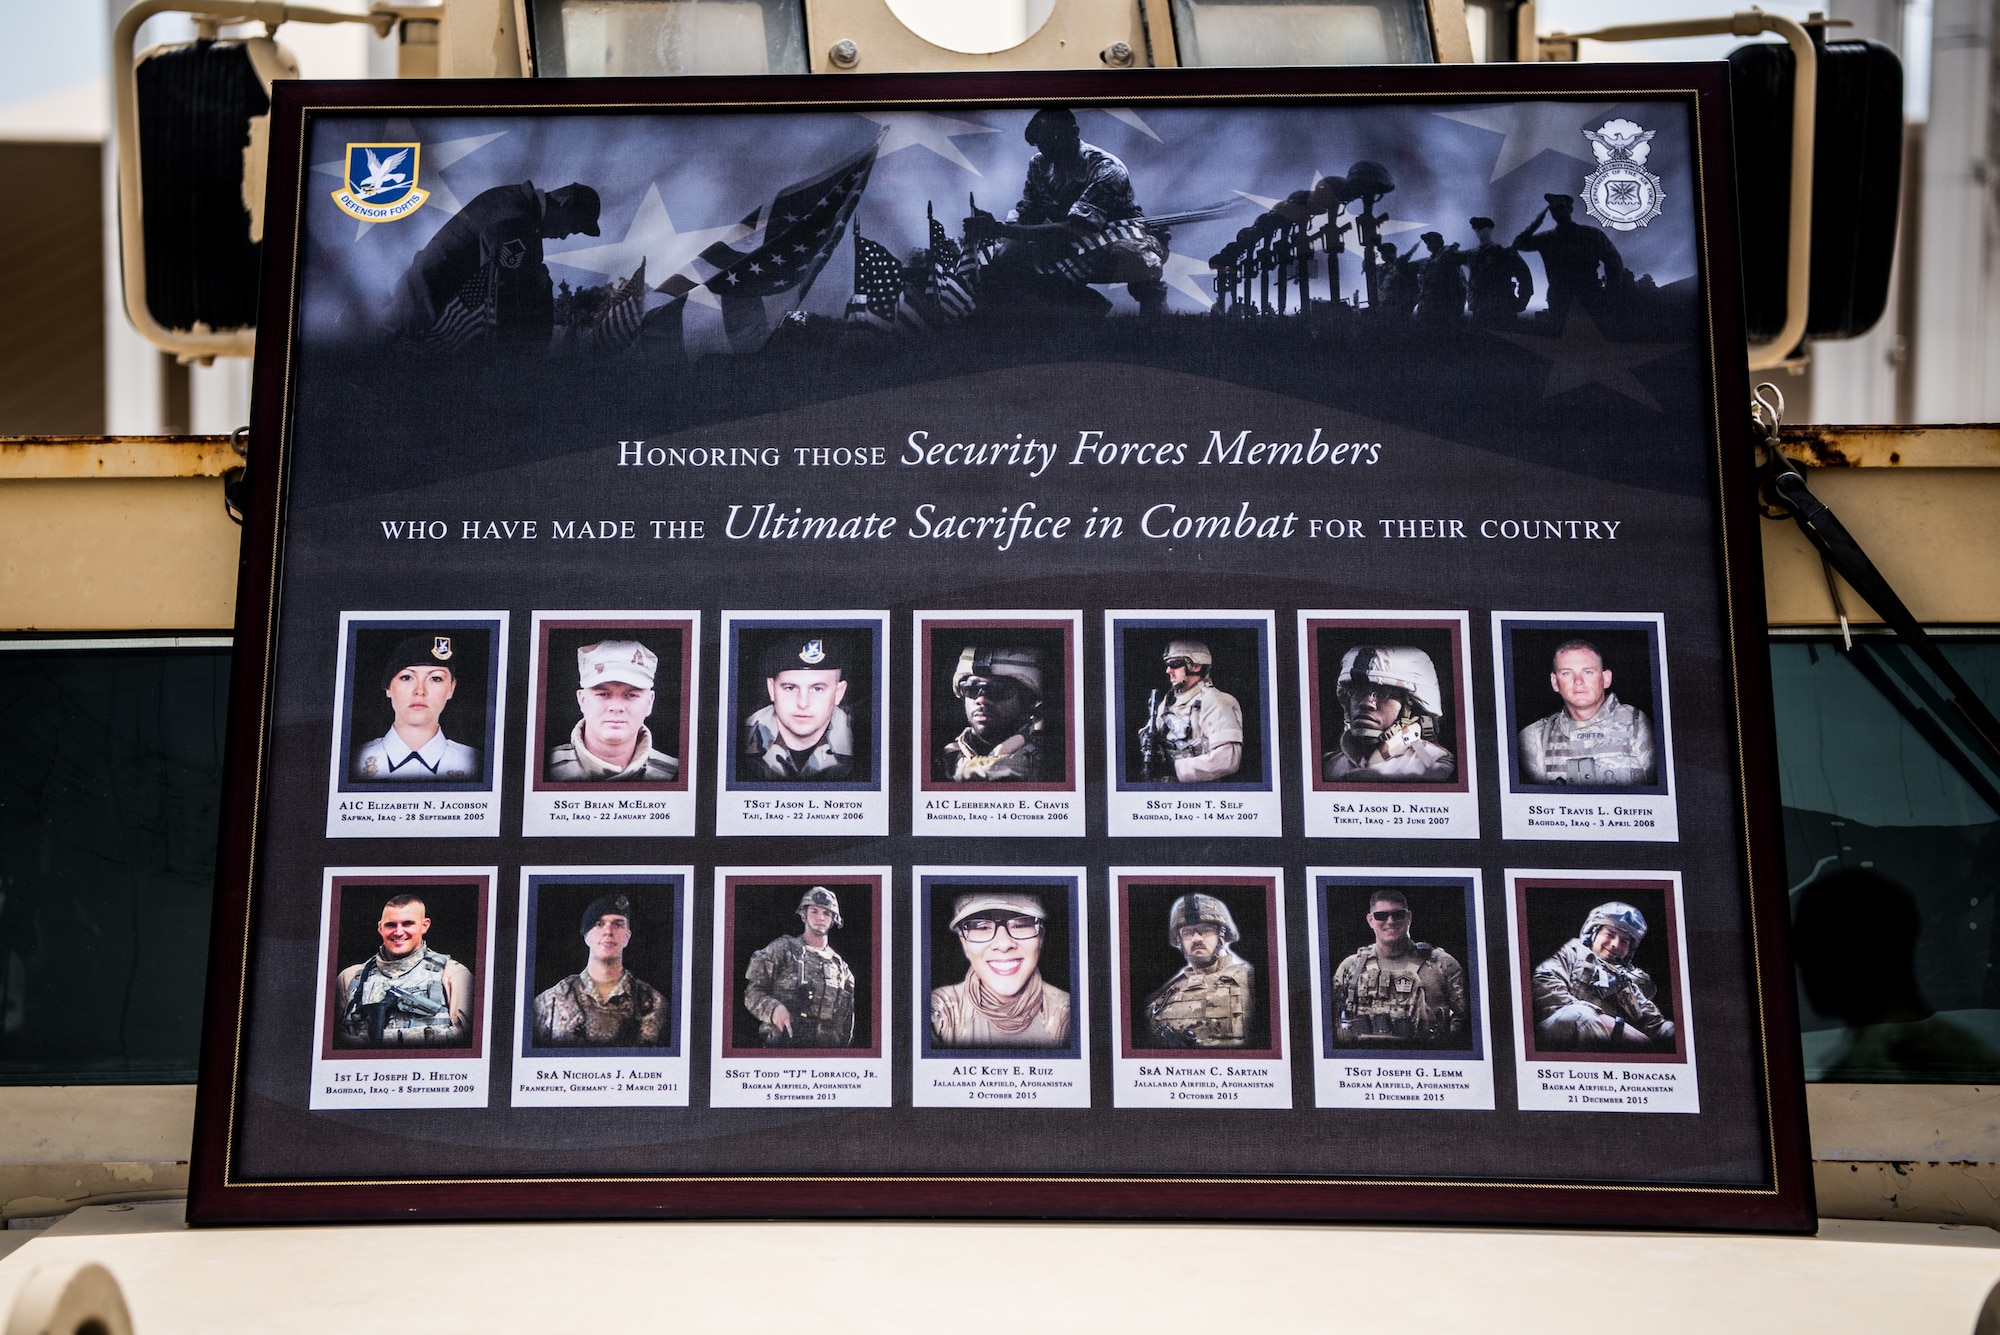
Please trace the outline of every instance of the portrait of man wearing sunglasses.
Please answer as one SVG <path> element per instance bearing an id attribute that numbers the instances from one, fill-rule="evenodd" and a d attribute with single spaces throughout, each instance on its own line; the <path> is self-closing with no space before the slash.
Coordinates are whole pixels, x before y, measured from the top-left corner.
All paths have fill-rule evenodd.
<path id="1" fill-rule="evenodd" d="M 1469 1015 L 1467 987 L 1463 965 L 1445 950 L 1413 938 L 1413 916 L 1406 896 L 1396 889 L 1379 889 L 1371 895 L 1365 920 L 1374 939 L 1341 961 L 1334 975 L 1335 1043 L 1340 1046 L 1385 1049 L 1466 1047 Z"/>
<path id="2" fill-rule="evenodd" d="M 935 769 L 937 779 L 952 782 L 1041 782 L 1060 777 L 1059 757 L 1052 757 L 1044 737 L 1044 722 L 1040 713 L 1044 699 L 1044 662 L 1041 652 L 1027 648 L 995 648 L 974 645 L 963 649 L 953 672 L 952 687 L 963 708 L 966 726 L 941 748 Z"/>

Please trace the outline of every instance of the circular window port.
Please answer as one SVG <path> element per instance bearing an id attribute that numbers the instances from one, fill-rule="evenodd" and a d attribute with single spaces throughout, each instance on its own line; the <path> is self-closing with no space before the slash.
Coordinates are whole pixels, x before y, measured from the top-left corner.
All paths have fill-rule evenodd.
<path id="1" fill-rule="evenodd" d="M 985 54 L 1011 49 L 1029 40 L 1044 26 L 1054 7 L 1055 0 L 886 0 L 891 12 L 904 26 L 929 43 L 955 52 Z"/>

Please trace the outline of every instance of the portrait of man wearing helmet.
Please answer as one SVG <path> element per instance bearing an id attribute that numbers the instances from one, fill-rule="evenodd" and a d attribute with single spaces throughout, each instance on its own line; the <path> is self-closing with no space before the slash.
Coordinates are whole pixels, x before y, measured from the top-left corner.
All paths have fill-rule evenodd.
<path id="1" fill-rule="evenodd" d="M 1373 939 L 1340 961 L 1333 977 L 1336 1046 L 1368 1049 L 1456 1049 L 1469 1047 L 1469 998 L 1465 969 L 1449 951 L 1414 937 L 1415 919 L 1407 892 L 1382 886 L 1369 892 L 1363 921 Z"/>
<path id="2" fill-rule="evenodd" d="M 1174 899 L 1167 915 L 1166 934 L 1171 947 L 1181 955 L 1185 964 L 1142 1002 L 1132 1028 L 1135 1046 L 1170 1048 L 1241 1048 L 1252 1045 L 1253 1036 L 1264 1031 L 1255 966 L 1232 949 L 1243 937 L 1228 903 L 1217 893 L 1206 889 L 1184 893 Z"/>
<path id="3" fill-rule="evenodd" d="M 938 780 L 957 783 L 1058 781 L 1064 778 L 1060 734 L 1047 728 L 1042 711 L 1050 690 L 1060 690 L 1060 658 L 1038 647 L 997 643 L 966 644 L 957 655 L 951 671 L 951 690 L 961 709 L 955 732 L 938 751 L 933 771 Z"/>
<path id="4" fill-rule="evenodd" d="M 1614 899 L 1592 907 L 1575 936 L 1565 941 L 1532 971 L 1535 1047 L 1553 1051 L 1614 1052 L 1659 1052 L 1675 1050 L 1676 1023 L 1658 1002 L 1659 989 L 1650 973 L 1634 961 L 1650 930 L 1644 913 L 1632 904 Z"/>
<path id="5" fill-rule="evenodd" d="M 1327 782 L 1448 783 L 1457 776 L 1455 755 L 1436 741 L 1446 711 L 1439 676 L 1430 653 L 1408 644 L 1361 644 L 1348 647 L 1339 662 L 1335 691 L 1340 717 L 1338 741 L 1321 756 L 1321 776 Z"/>
<path id="6" fill-rule="evenodd" d="M 1228 780 L 1244 766 L 1245 710 L 1237 697 L 1217 686 L 1217 658 L 1206 639 L 1183 635 L 1167 640 L 1159 658 L 1166 680 L 1165 691 L 1154 691 L 1147 700 L 1145 718 L 1138 732 L 1138 758 L 1142 781 L 1196 784 Z"/>
<path id="7" fill-rule="evenodd" d="M 830 934 L 844 926 L 837 893 L 825 885 L 813 885 L 802 892 L 795 911 L 803 926 L 799 934 L 780 936 L 751 955 L 745 972 L 742 1005 L 756 1021 L 758 1038 L 764 1046 L 816 1049 L 855 1046 L 857 981 L 854 971 L 830 943 Z"/>
<path id="8" fill-rule="evenodd" d="M 1072 1007 L 1070 993 L 1048 981 L 1043 972 L 1044 955 L 1051 938 L 1050 906 L 1068 907 L 1061 890 L 1046 892 L 1002 887 L 961 889 L 951 898 L 949 928 L 961 949 L 966 966 L 960 982 L 932 988 L 928 998 L 931 1041 L 942 1048 L 1063 1048 L 1070 1044 Z M 934 977 L 952 968 L 949 959 L 933 958 Z"/>
<path id="9" fill-rule="evenodd" d="M 1623 701 L 1613 692 L 1614 661 L 1621 657 L 1614 638 L 1635 642 L 1634 632 L 1606 631 L 1591 639 L 1569 638 L 1556 646 L 1549 660 L 1548 689 L 1559 697 L 1562 707 L 1519 730 L 1518 743 L 1520 778 L 1526 784 L 1596 787 L 1650 787 L 1658 780 L 1653 722 L 1644 710 Z M 1627 655 L 1636 663 L 1641 654 Z"/>

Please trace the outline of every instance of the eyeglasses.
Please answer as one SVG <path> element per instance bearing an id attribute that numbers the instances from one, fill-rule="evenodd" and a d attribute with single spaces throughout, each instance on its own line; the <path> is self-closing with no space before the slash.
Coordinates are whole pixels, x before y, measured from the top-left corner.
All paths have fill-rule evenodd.
<path id="1" fill-rule="evenodd" d="M 985 943 L 994 940 L 1002 923 L 992 918 L 974 918 L 961 923 L 956 930 L 965 940 L 975 943 Z M 1023 915 L 1004 920 L 1008 936 L 1017 941 L 1033 940 L 1041 936 L 1043 924 L 1040 919 Z"/>
<path id="2" fill-rule="evenodd" d="M 958 684 L 957 693 L 960 698 L 969 700 L 980 696 L 997 701 L 1007 701 L 1019 698 L 1021 694 L 1021 686 L 1012 680 L 1001 678 L 989 679 L 969 676 Z"/>
<path id="3" fill-rule="evenodd" d="M 1404 909 L 1396 909 L 1385 911 L 1373 911 L 1370 915 L 1376 922 L 1387 923 L 1405 920 L 1410 916 L 1409 911 Z"/>

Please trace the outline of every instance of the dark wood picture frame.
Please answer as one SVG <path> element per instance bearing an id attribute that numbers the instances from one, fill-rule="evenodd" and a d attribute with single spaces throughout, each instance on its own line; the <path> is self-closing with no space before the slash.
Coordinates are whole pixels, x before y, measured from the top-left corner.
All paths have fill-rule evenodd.
<path id="1" fill-rule="evenodd" d="M 1601 64 L 962 75 L 897 75 L 582 81 L 280 82 L 274 87 L 259 350 L 256 363 L 224 804 L 190 1193 L 189 1221 L 200 1226 L 285 1222 L 478 1219 L 838 1217 L 1384 1221 L 1811 1232 L 1815 1215 L 1776 806 L 1777 779 L 1758 526 L 1751 474 L 1727 67 Z M 316 116 L 496 112 L 556 117 L 611 110 L 1022 109 L 1059 101 L 1073 106 L 1306 105 L 1422 99 L 1565 99 L 1608 104 L 1632 96 L 1682 101 L 1689 109 L 1701 261 L 1699 311 L 1708 346 L 1696 350 L 1707 385 L 1721 584 L 1722 699 L 1737 828 L 1701 836 L 1731 841 L 1748 877 L 1743 934 L 1762 1182 L 1738 1184 L 1111 1174 L 1093 1177 L 950 1174 L 845 1175 L 838 1193 L 779 1172 L 620 1176 L 610 1155 L 603 1176 L 372 1178 L 364 1162 L 342 1177 L 248 1178 L 234 1160 L 240 1119 L 254 1095 L 246 1068 L 246 1009 L 254 970 L 259 886 L 278 662 L 275 628 L 285 592 L 304 203 L 325 181 L 311 176 L 305 145 Z M 1494 863 L 1543 861 L 1499 840 L 1496 828 L 1483 830 L 1482 856 Z M 893 762 L 892 828 L 907 830 L 907 788 Z M 1293 814 L 1298 774 L 1285 729 L 1276 730 Z M 769 861 L 818 861 L 822 855 L 794 841 Z M 745 857 L 693 857 L 678 843 L 662 861 L 741 862 Z M 887 755 L 907 756 L 907 720 L 897 720 Z M 830 862 L 887 861 L 843 844 Z M 1105 648 L 1086 612 L 1086 660 Z M 1100 829 L 1103 796 L 1091 778 L 1089 818 Z M 892 696 L 909 671 L 899 656 L 886 674 Z M 908 866 L 901 857 L 889 894 L 907 895 Z M 503 910 L 492 954 L 511 958 Z M 1084 733 L 1091 768 L 1102 772 L 1091 720 Z M 1074 858 L 1024 847 L 1018 855 L 1036 863 Z M 893 644 L 908 641 L 906 610 L 889 627 Z M 1101 865 L 1086 891 L 1104 904 Z M 1294 998 L 1292 1025 L 1306 1025 L 1309 1008 Z M 900 998 L 905 984 L 892 975 L 881 993 Z M 902 1033 L 908 1025 L 884 1015 L 883 1032 Z M 1307 975 L 1295 968 L 1291 986 L 1302 997 Z M 702 821 L 713 821 L 706 774 Z M 1100 1071 L 1095 1106 L 1109 1106 Z M 697 914 L 687 929 L 714 930 Z M 693 1046 L 707 1042 L 698 1017 Z"/>

